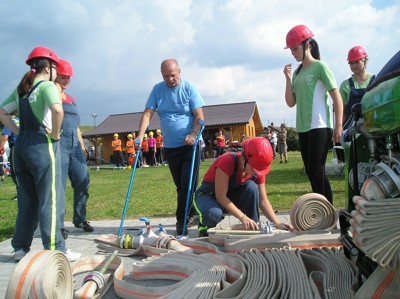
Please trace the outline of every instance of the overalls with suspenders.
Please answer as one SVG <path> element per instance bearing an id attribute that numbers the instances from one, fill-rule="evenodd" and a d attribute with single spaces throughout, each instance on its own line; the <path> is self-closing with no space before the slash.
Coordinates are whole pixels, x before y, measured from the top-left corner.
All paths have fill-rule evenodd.
<path id="1" fill-rule="evenodd" d="M 354 80 L 350 77 L 348 80 L 350 86 L 349 99 L 346 105 L 345 114 L 346 124 L 345 122 L 344 129 L 348 127 L 351 122 L 350 119 L 352 115 L 351 110 L 352 106 L 361 102 L 363 96 L 366 92 L 367 88 L 355 88 Z M 372 76 L 371 77 L 370 82 L 374 81 L 375 75 L 374 75 Z"/>
<path id="2" fill-rule="evenodd" d="M 259 221 L 259 192 L 257 184 L 255 182 L 257 175 L 254 175 L 249 179 L 242 183 L 238 183 L 236 179 L 238 172 L 238 155 L 235 153 L 229 153 L 232 155 L 234 164 L 234 170 L 232 174 L 229 178 L 227 197 L 232 201 L 232 203 L 250 218 L 257 222 Z M 205 182 L 203 181 L 200 187 L 195 192 L 194 206 L 199 216 L 199 231 L 205 230 L 209 227 L 215 227 L 218 223 L 224 219 L 225 209 L 217 202 L 215 194 L 215 182 Z"/>
<path id="3" fill-rule="evenodd" d="M 62 105 L 64 112 L 64 117 L 62 125 L 62 137 L 60 141 L 62 178 L 64 189 L 66 189 L 67 181 L 67 175 L 69 178 L 74 191 L 74 201 L 73 224 L 78 225 L 86 220 L 86 205 L 89 195 L 89 175 L 86 160 L 82 150 L 77 130 L 79 128 L 80 118 L 76 104 L 71 97 L 67 95 L 68 101 L 63 101 Z"/>
<path id="4" fill-rule="evenodd" d="M 36 228 L 40 223 L 40 231 L 44 249 L 55 250 L 66 252 L 65 241 L 61 232 L 63 226 L 65 211 L 65 197 L 61 179 L 61 169 L 59 145 L 59 141 L 54 141 L 47 135 L 43 125 L 38 122 L 31 108 L 30 103 L 31 98 L 36 97 L 31 93 L 44 81 L 40 81 L 33 86 L 27 95 L 19 99 L 20 132 L 14 146 L 14 154 L 15 170 L 18 182 L 18 212 L 16 221 L 15 232 L 11 243 L 15 251 L 22 249 L 27 252 L 30 248 Z"/>

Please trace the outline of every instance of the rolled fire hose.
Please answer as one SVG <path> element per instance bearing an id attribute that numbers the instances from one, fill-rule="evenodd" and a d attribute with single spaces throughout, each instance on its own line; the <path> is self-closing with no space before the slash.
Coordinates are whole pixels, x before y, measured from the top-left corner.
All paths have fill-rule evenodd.
<path id="1" fill-rule="evenodd" d="M 351 226 L 349 230 L 352 234 L 353 241 L 360 249 L 364 251 L 367 256 L 382 266 L 392 270 L 397 269 L 400 264 L 400 200 L 397 198 L 393 198 L 373 200 L 368 200 L 360 196 L 354 196 L 353 200 L 356 210 L 351 212 L 352 218 L 350 221 Z"/>
<path id="2" fill-rule="evenodd" d="M 106 269 L 119 273 L 123 272 L 123 264 L 119 258 L 108 259 L 107 266 L 105 261 L 108 257 L 100 255 L 90 256 L 81 258 L 70 266 L 70 264 L 65 256 L 61 251 L 51 250 L 38 250 L 31 251 L 18 263 L 9 281 L 5 299 L 30 298 L 50 299 L 93 298 L 101 298 L 107 291 L 112 284 L 111 273 L 104 273 Z M 74 291 L 73 276 L 85 272 L 89 272 L 84 281 L 89 282 L 75 292 Z"/>
<path id="3" fill-rule="evenodd" d="M 325 230 L 331 230 L 335 227 L 337 223 L 338 217 L 337 213 L 332 205 L 323 195 L 315 193 L 308 193 L 298 198 L 293 205 L 290 211 L 290 219 L 292 224 L 296 231 Z"/>
<path id="4" fill-rule="evenodd" d="M 73 297 L 73 278 L 70 265 L 65 255 L 61 251 L 53 250 L 35 250 L 28 253 L 17 265 L 9 281 L 5 299 L 16 298 L 26 298 L 69 299 Z"/>

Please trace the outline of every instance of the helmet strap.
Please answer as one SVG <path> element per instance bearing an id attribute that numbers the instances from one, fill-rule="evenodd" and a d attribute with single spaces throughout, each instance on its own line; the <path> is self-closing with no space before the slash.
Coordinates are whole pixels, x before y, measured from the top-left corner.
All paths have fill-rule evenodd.
<path id="1" fill-rule="evenodd" d="M 52 62 L 53 61 L 49 60 L 50 66 L 50 81 L 52 81 Z"/>

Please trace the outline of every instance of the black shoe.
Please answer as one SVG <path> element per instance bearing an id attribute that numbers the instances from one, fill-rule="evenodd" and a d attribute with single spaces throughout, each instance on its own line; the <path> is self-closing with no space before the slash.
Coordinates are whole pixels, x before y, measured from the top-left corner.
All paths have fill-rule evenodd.
<path id="1" fill-rule="evenodd" d="M 61 233 L 64 239 L 64 240 L 68 239 L 69 231 L 67 229 L 63 228 L 59 229 L 61 230 Z"/>
<path id="2" fill-rule="evenodd" d="M 207 230 L 206 229 L 204 230 L 199 231 L 199 232 L 198 236 L 201 237 L 208 237 L 209 235 Z"/>
<path id="3" fill-rule="evenodd" d="M 87 232 L 93 232 L 94 230 L 94 228 L 90 225 L 88 221 L 85 221 L 77 225 L 75 225 L 76 228 L 80 228 Z"/>
<path id="4" fill-rule="evenodd" d="M 176 225 L 176 234 L 177 236 L 188 235 L 188 230 L 186 225 L 185 233 L 183 230 L 184 224 L 180 222 L 177 222 Z"/>

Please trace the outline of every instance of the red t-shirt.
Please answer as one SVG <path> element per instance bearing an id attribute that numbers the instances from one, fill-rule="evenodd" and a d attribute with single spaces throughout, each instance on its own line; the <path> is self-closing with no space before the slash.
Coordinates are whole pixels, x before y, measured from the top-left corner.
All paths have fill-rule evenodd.
<path id="1" fill-rule="evenodd" d="M 218 148 L 219 147 L 224 147 L 225 145 L 225 136 L 223 135 L 218 135 L 216 138 Z"/>
<path id="2" fill-rule="evenodd" d="M 217 168 L 221 169 L 224 173 L 230 177 L 233 175 L 235 168 L 234 162 L 235 162 L 234 158 L 231 153 L 225 153 L 216 159 L 210 167 L 204 176 L 203 181 L 208 182 L 215 183 L 215 176 Z M 237 174 L 236 181 L 241 184 L 252 177 L 250 174 L 243 178 L 242 179 L 242 174 L 239 170 L 239 166 L 236 168 L 238 169 Z M 265 176 L 257 176 L 255 181 L 257 185 L 265 183 Z M 241 152 L 234 152 L 237 156 L 237 163 L 239 163 L 239 159 L 241 156 Z"/>

